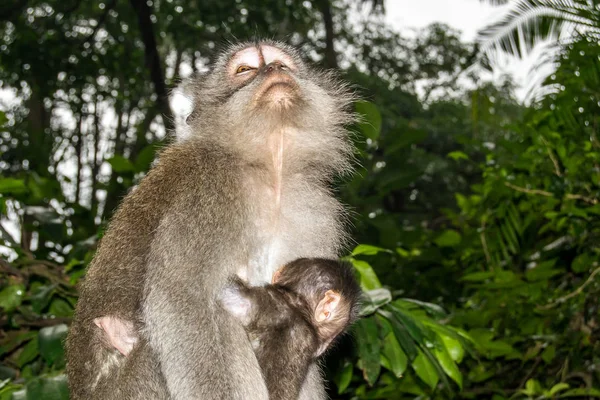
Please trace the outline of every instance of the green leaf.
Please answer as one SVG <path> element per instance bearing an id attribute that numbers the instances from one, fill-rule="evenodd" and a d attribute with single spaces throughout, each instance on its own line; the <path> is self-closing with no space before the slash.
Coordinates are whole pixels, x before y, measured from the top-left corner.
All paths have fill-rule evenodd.
<path id="1" fill-rule="evenodd" d="M 363 291 L 367 291 L 379 288 L 383 287 L 382 286 L 377 276 L 371 266 L 366 262 L 361 260 L 357 260 L 351 257 L 349 257 L 344 259 L 351 262 L 355 269 L 359 272 L 360 278 L 360 284 Z"/>
<path id="2" fill-rule="evenodd" d="M 467 160 L 470 158 L 464 152 L 460 151 L 455 151 L 448 153 L 447 157 L 451 158 L 456 161 L 463 159 Z"/>
<path id="3" fill-rule="evenodd" d="M 540 384 L 537 380 L 533 379 L 528 379 L 526 383 L 525 388 L 522 392 L 527 395 L 530 396 L 534 396 L 542 393 L 542 388 Z"/>
<path id="4" fill-rule="evenodd" d="M 380 133 L 382 120 L 379 110 L 375 104 L 367 101 L 357 101 L 355 104 L 355 111 L 363 117 L 359 123 L 359 127 L 365 137 L 374 140 L 378 138 Z"/>
<path id="5" fill-rule="evenodd" d="M 382 354 L 387 361 L 387 365 L 383 365 L 394 374 L 398 378 L 402 377 L 407 367 L 408 359 L 406 355 L 403 351 L 398 341 L 393 333 L 390 333 L 384 337 Z"/>
<path id="6" fill-rule="evenodd" d="M 60 317 L 71 317 L 73 314 L 73 306 L 66 301 L 60 298 L 55 298 L 51 303 L 49 309 L 49 314 Z"/>
<path id="7" fill-rule="evenodd" d="M 440 247 L 452 247 L 460 244 L 461 240 L 461 235 L 457 231 L 453 230 L 446 230 L 439 235 L 434 241 L 435 244 Z"/>
<path id="8" fill-rule="evenodd" d="M 359 357 L 362 363 L 363 377 L 371 386 L 376 382 L 379 376 L 381 367 L 380 364 L 380 359 L 381 341 L 379 337 L 379 332 L 377 324 L 374 318 L 362 318 L 355 325 L 356 338 Z"/>
<path id="9" fill-rule="evenodd" d="M 124 157 L 120 155 L 116 155 L 106 160 L 112 167 L 115 172 L 119 173 L 126 172 L 135 171 L 135 166 L 131 161 Z"/>
<path id="10" fill-rule="evenodd" d="M 422 327 L 418 320 L 416 320 L 413 316 L 408 314 L 396 307 L 392 306 L 388 306 L 392 311 L 392 313 L 405 328 L 414 340 L 421 345 L 425 345 L 427 340 L 427 336 L 424 331 L 424 327 Z"/>
<path id="11" fill-rule="evenodd" d="M 544 350 L 541 355 L 542 360 L 548 364 L 552 362 L 552 361 L 555 357 L 556 353 L 556 349 L 555 345 L 548 345 Z"/>
<path id="12" fill-rule="evenodd" d="M 436 387 L 439 380 L 439 377 L 434 366 L 420 350 L 418 350 L 418 354 L 412 364 L 412 367 L 420 379 L 427 384 L 430 388 L 434 389 Z"/>
<path id="13" fill-rule="evenodd" d="M 438 362 L 441 366 L 443 370 L 451 379 L 455 381 L 462 390 L 463 380 L 462 375 L 457 366 L 444 345 L 435 348 L 433 352 Z"/>
<path id="14" fill-rule="evenodd" d="M 394 300 L 394 304 L 404 308 L 407 305 L 418 306 L 426 311 L 434 317 L 439 319 L 447 317 L 448 315 L 444 309 L 438 305 L 432 303 L 420 301 L 415 299 L 405 298 Z"/>
<path id="15" fill-rule="evenodd" d="M 19 194 L 23 193 L 27 191 L 27 187 L 24 180 L 12 178 L 2 178 L 0 181 L 0 194 Z"/>
<path id="16" fill-rule="evenodd" d="M 495 273 L 491 271 L 483 271 L 479 272 L 476 272 L 464 275 L 460 280 L 470 282 L 480 282 L 488 280 L 494 277 Z"/>
<path id="17" fill-rule="evenodd" d="M 379 308 L 378 313 L 378 320 L 382 322 L 382 323 L 387 322 L 388 326 L 392 329 L 394 335 L 401 346 L 404 352 L 408 357 L 409 360 L 413 360 L 417 356 L 418 352 L 417 346 L 405 327 L 391 312 Z"/>
<path id="18" fill-rule="evenodd" d="M 363 244 L 357 245 L 351 254 L 352 256 L 361 255 L 375 255 L 381 252 L 393 253 L 390 250 L 375 246 Z"/>
<path id="19" fill-rule="evenodd" d="M 587 389 L 579 388 L 577 389 L 573 389 L 569 390 L 566 392 L 559 395 L 559 398 L 576 397 L 585 397 L 583 396 L 600 398 L 600 390 L 592 388 Z"/>
<path id="20" fill-rule="evenodd" d="M 383 288 L 371 290 L 369 291 L 363 292 L 363 298 L 361 306 L 360 316 L 368 315 L 373 313 L 379 308 L 388 303 L 392 300 L 392 296 L 391 292 L 387 289 Z"/>
<path id="21" fill-rule="evenodd" d="M 39 332 L 39 350 L 41 355 L 48 364 L 51 365 L 57 364 L 62 365 L 64 361 L 64 353 L 63 342 L 66 337 L 68 329 L 67 325 L 63 324 L 42 328 Z"/>
<path id="22" fill-rule="evenodd" d="M 58 284 L 53 284 L 49 285 L 46 285 L 36 288 L 30 298 L 32 306 L 33 311 L 39 314 L 45 309 L 50 301 L 53 294 L 58 286 Z"/>
<path id="23" fill-rule="evenodd" d="M 30 331 L 28 332 L 20 333 L 15 335 L 15 333 L 9 333 L 9 340 L 4 339 L 3 342 L 4 343 L 0 348 L 0 356 L 14 350 L 18 347 L 23 343 L 37 337 L 37 331 Z"/>
<path id="24" fill-rule="evenodd" d="M 36 337 L 30 341 L 22 348 L 16 361 L 17 367 L 22 368 L 26 364 L 32 361 L 39 355 L 38 342 L 38 338 Z"/>
<path id="25" fill-rule="evenodd" d="M 453 361 L 460 363 L 464 356 L 464 349 L 460 341 L 452 337 L 442 334 L 438 331 L 438 335 L 442 341 L 445 347 Z"/>
<path id="26" fill-rule="evenodd" d="M 139 153 L 135 160 L 134 166 L 136 172 L 142 172 L 147 171 L 150 167 L 155 157 L 158 146 L 154 143 L 152 143 L 143 148 Z"/>
<path id="27" fill-rule="evenodd" d="M 563 382 L 561 383 L 555 384 L 548 392 L 548 396 L 546 397 L 552 397 L 554 396 L 558 393 L 565 390 L 569 389 L 569 384 Z"/>
<path id="28" fill-rule="evenodd" d="M 27 393 L 27 400 L 38 400 L 42 399 L 47 400 L 69 400 L 69 392 L 67 383 L 67 379 L 65 375 L 58 375 L 60 376 L 52 377 L 36 378 L 29 382 L 26 387 Z"/>
<path id="29" fill-rule="evenodd" d="M 3 289 L 0 293 L 0 308 L 4 309 L 5 312 L 8 312 L 12 311 L 22 303 L 25 293 L 25 289 L 24 285 L 20 284 L 11 285 Z"/>

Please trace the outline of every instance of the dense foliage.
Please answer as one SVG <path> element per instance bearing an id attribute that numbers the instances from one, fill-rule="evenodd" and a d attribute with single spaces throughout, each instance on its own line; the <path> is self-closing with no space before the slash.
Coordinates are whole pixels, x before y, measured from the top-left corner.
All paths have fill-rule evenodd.
<path id="1" fill-rule="evenodd" d="M 360 164 L 355 175 L 338 185 L 340 196 L 351 206 L 356 246 L 345 258 L 354 265 L 365 293 L 362 319 L 326 359 L 332 399 L 600 397 L 600 203 L 600 45 L 584 32 L 562 46 L 555 73 L 545 81 L 544 99 L 526 108 L 515 100 L 510 80 L 499 86 L 482 81 L 472 65 L 479 55 L 475 46 L 460 42 L 458 33 L 442 25 L 433 25 L 408 40 L 383 23 L 381 1 L 161 1 L 15 1 L 0 8 L 0 189 L 0 399 L 67 399 L 62 345 L 77 298 L 76 284 L 82 279 L 106 223 L 121 197 L 145 174 L 174 120 L 165 96 L 182 75 L 203 67 L 224 38 L 266 36 L 287 39 L 326 67 L 340 67 L 347 80 L 354 82 L 363 99 L 355 108 L 364 118 L 353 129 Z"/>

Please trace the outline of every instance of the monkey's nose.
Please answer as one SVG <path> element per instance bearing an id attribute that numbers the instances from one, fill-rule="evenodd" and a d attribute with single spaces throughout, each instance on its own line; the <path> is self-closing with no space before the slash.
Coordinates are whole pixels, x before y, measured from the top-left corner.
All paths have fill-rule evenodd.
<path id="1" fill-rule="evenodd" d="M 282 63 L 274 61 L 265 66 L 265 73 L 270 73 L 283 70 L 286 67 Z"/>

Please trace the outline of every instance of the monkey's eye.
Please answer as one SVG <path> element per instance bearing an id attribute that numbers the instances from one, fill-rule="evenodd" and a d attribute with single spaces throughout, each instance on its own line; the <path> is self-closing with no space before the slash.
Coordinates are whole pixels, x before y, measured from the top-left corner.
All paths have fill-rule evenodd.
<path id="1" fill-rule="evenodd" d="M 238 67 L 236 71 L 236 74 L 239 74 L 253 70 L 254 68 L 251 67 L 246 65 L 242 65 Z"/>

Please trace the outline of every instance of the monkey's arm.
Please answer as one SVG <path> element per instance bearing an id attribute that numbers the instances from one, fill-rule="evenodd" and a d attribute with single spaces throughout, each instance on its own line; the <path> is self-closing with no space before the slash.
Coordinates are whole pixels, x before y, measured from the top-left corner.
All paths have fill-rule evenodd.
<path id="1" fill-rule="evenodd" d="M 144 323 L 150 346 L 157 355 L 171 396 L 178 400 L 195 399 L 259 400 L 268 398 L 267 390 L 258 363 L 242 326 L 230 315 L 222 310 L 217 301 L 218 295 L 235 269 L 236 260 L 231 258 L 228 254 L 238 254 L 225 249 L 222 243 L 234 243 L 231 236 L 238 238 L 233 228 L 224 223 L 219 226 L 214 225 L 211 220 L 215 215 L 205 215 L 196 204 L 197 218 L 172 214 L 165 217 L 158 228 L 148 259 L 143 316 Z M 205 235 L 198 243 L 191 243 L 189 238 Z"/>

